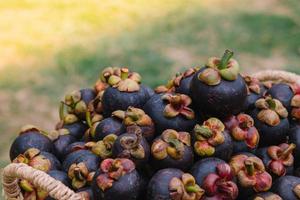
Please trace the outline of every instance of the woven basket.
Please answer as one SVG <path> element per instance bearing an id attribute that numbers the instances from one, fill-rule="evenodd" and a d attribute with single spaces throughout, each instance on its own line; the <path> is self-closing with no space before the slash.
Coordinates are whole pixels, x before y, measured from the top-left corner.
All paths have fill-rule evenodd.
<path id="1" fill-rule="evenodd" d="M 12 163 L 5 167 L 3 171 L 3 186 L 5 198 L 8 200 L 23 200 L 23 196 L 20 188 L 18 184 L 19 179 L 25 179 L 42 189 L 48 192 L 51 197 L 58 200 L 78 200 L 83 199 L 82 197 L 66 186 L 59 181 L 56 180 L 44 172 L 34 169 L 28 165 Z M 296 83 L 300 84 L 300 76 L 293 73 L 283 71 L 279 71 L 267 70 L 269 71 L 264 71 L 254 74 L 253 76 L 264 82 L 265 81 L 291 83 Z"/>

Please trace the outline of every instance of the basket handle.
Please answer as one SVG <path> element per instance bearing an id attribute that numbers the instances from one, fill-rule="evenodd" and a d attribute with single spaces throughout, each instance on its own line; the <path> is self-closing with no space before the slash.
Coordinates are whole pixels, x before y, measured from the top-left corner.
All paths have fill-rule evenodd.
<path id="1" fill-rule="evenodd" d="M 264 71 L 263 71 L 253 74 L 253 77 L 255 77 L 261 81 L 264 82 L 264 81 L 279 82 L 294 84 L 296 84 L 295 83 L 300 85 L 300 75 L 295 74 L 295 73 L 278 70 L 266 70 Z"/>
<path id="2" fill-rule="evenodd" d="M 83 198 L 78 194 L 77 194 L 62 183 L 60 181 L 56 180 L 44 172 L 33 168 L 25 164 L 21 163 L 11 163 L 4 168 L 3 173 L 3 187 L 6 200 L 23 200 L 24 198 L 18 183 L 19 179 L 24 179 L 29 181 L 35 186 L 37 186 L 44 190 L 48 192 L 51 197 L 58 200 L 82 200 Z"/>

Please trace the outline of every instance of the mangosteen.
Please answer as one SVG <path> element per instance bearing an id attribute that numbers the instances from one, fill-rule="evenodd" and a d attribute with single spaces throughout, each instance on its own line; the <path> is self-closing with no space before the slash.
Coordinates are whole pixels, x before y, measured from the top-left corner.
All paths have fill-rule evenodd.
<path id="1" fill-rule="evenodd" d="M 127 132 L 129 132 L 137 126 L 141 129 L 143 137 L 149 142 L 150 142 L 154 139 L 155 135 L 155 129 L 154 124 L 152 120 L 142 109 L 131 107 L 130 107 L 125 111 L 120 111 L 122 110 L 115 111 L 113 112 L 113 116 L 117 117 L 123 120 L 123 125 L 127 130 Z"/>
<path id="2" fill-rule="evenodd" d="M 227 131 L 225 131 L 225 127 L 224 125 L 219 119 L 215 118 L 209 118 L 208 120 L 204 121 L 202 125 L 197 124 L 194 128 L 192 136 L 193 136 L 193 142 L 194 152 L 196 153 L 197 157 L 197 158 L 212 157 L 216 157 L 220 158 L 224 160 L 229 160 L 232 154 L 233 147 L 233 143 L 231 138 Z"/>
<path id="3" fill-rule="evenodd" d="M 190 68 L 185 71 L 186 72 L 176 74 L 176 76 L 175 76 L 165 85 L 158 86 L 155 90 L 155 92 L 159 94 L 162 93 L 176 93 L 185 94 L 189 96 L 190 96 L 190 84 L 194 74 L 200 69 L 197 67 L 193 67 L 195 68 Z"/>
<path id="4" fill-rule="evenodd" d="M 229 199 L 233 200 L 237 198 L 239 192 L 237 187 L 234 181 L 234 175 L 231 168 L 225 161 L 215 157 L 211 157 L 209 158 L 205 158 L 195 163 L 191 170 L 191 174 L 195 177 L 196 183 L 204 189 L 204 194 L 201 199 L 205 200 L 216 199 Z"/>
<path id="5" fill-rule="evenodd" d="M 260 133 L 260 137 L 259 146 L 262 147 L 273 145 L 277 145 L 283 143 L 287 141 L 287 134 L 289 130 L 288 112 L 287 111 L 280 101 L 276 99 L 272 99 L 271 97 L 266 97 L 260 99 L 256 101 L 255 105 L 256 107 L 250 114 L 254 120 L 254 124 Z"/>
<path id="6" fill-rule="evenodd" d="M 52 137 L 53 145 L 53 152 L 54 154 L 58 159 L 62 161 L 65 155 L 66 148 L 72 143 L 76 142 L 76 138 L 74 136 L 70 135 L 68 131 L 65 129 L 61 129 L 53 131 L 49 134 L 51 134 L 53 138 Z"/>
<path id="7" fill-rule="evenodd" d="M 96 173 L 93 180 L 92 185 L 93 194 L 95 199 L 110 200 L 122 199 L 127 200 L 137 200 L 139 195 L 140 187 L 140 180 L 141 182 L 140 176 L 136 170 L 134 164 L 131 160 L 123 158 L 119 158 L 115 159 L 106 159 L 102 161 L 100 168 Z"/>
<path id="8" fill-rule="evenodd" d="M 296 147 L 295 144 L 291 144 L 283 143 L 277 146 L 273 146 L 265 147 L 257 149 L 256 154 L 263 162 L 265 166 L 267 171 L 272 175 L 273 179 L 274 180 L 279 177 L 287 175 L 292 175 L 294 169 L 293 164 L 294 166 L 294 160 L 293 151 Z"/>
<path id="9" fill-rule="evenodd" d="M 113 68 L 109 67 L 109 68 L 104 69 L 101 75 L 101 80 L 109 84 L 109 86 L 104 92 L 102 99 L 103 113 L 105 117 L 110 116 L 113 111 L 120 110 L 126 110 L 130 106 L 140 108 L 144 107 L 143 106 L 150 97 L 150 92 L 149 88 L 144 86 L 140 84 L 141 80 L 141 76 L 135 72 L 131 72 L 126 68 Z"/>
<path id="10" fill-rule="evenodd" d="M 74 137 L 78 140 L 82 138 L 85 132 L 88 128 L 87 124 L 83 123 L 75 114 L 67 114 L 65 115 L 63 110 L 60 109 L 60 121 L 56 126 L 56 130 L 65 134 L 68 134 Z"/>
<path id="11" fill-rule="evenodd" d="M 100 158 L 88 150 L 78 150 L 67 155 L 63 163 L 63 167 L 64 171 L 68 173 L 68 177 L 71 179 L 72 183 L 72 187 L 76 190 L 84 187 L 90 184 L 92 180 L 96 170 L 98 169 Z"/>
<path id="12" fill-rule="evenodd" d="M 82 200 L 94 200 L 93 192 L 91 187 L 84 187 L 86 188 L 82 188 L 78 190 L 77 191 L 76 193 L 80 194 L 82 198 Z"/>
<path id="13" fill-rule="evenodd" d="M 244 104 L 244 111 L 247 112 L 248 112 L 254 109 L 255 107 L 255 103 L 258 99 L 262 98 L 265 93 L 266 93 L 266 89 L 267 89 L 257 78 L 249 76 L 243 76 L 243 78 L 247 86 L 247 96 L 246 100 Z"/>
<path id="14" fill-rule="evenodd" d="M 247 199 L 250 200 L 283 200 L 280 196 L 274 193 L 270 192 L 263 192 L 259 193 Z"/>
<path id="15" fill-rule="evenodd" d="M 296 149 L 295 147 L 293 154 L 295 159 L 294 164 L 294 165 L 296 169 L 300 167 L 300 125 L 297 125 L 295 126 L 289 130 L 289 135 L 288 133 L 289 138 L 289 142 L 294 144 L 296 145 Z"/>
<path id="16" fill-rule="evenodd" d="M 283 83 L 279 83 L 277 84 L 273 84 L 271 88 L 267 90 L 266 95 L 268 95 L 275 99 L 279 100 L 288 111 L 292 110 L 291 109 L 291 99 L 293 98 L 294 94 L 294 93 L 290 85 Z"/>
<path id="17" fill-rule="evenodd" d="M 36 169 L 47 172 L 51 170 L 61 169 L 61 164 L 56 157 L 52 154 L 44 151 L 40 151 L 39 149 L 33 148 L 28 148 L 23 154 L 19 154 L 13 161 L 15 163 L 24 163 Z"/>
<path id="18" fill-rule="evenodd" d="M 191 145 L 191 140 L 189 132 L 178 132 L 171 129 L 167 129 L 160 136 L 155 139 L 151 147 L 151 153 L 152 157 L 151 162 L 151 166 L 156 169 L 171 168 L 177 168 L 183 170 L 188 170 L 192 165 L 194 160 L 194 156 L 193 151 Z"/>
<path id="19" fill-rule="evenodd" d="M 50 139 L 47 137 L 45 132 L 31 125 L 27 125 L 23 127 L 22 127 L 18 137 L 14 140 L 10 148 L 10 160 L 13 161 L 18 155 L 22 154 L 27 150 L 30 148 L 35 148 L 40 150 L 41 151 L 52 152 L 53 150 L 53 145 Z"/>
<path id="20" fill-rule="evenodd" d="M 296 85 L 296 84 L 292 86 L 294 93 L 293 99 L 292 97 L 291 102 L 291 110 L 290 114 L 291 120 L 297 123 L 300 123 L 300 85 Z"/>
<path id="21" fill-rule="evenodd" d="M 300 199 L 300 178 L 293 176 L 283 176 L 279 178 L 274 182 L 271 191 L 277 194 L 285 200 L 293 200 Z"/>
<path id="22" fill-rule="evenodd" d="M 239 152 L 254 152 L 258 145 L 260 136 L 257 130 L 254 125 L 254 121 L 251 116 L 250 116 L 246 114 L 239 114 L 235 116 L 234 115 L 226 119 L 224 123 L 227 131 L 228 131 L 232 138 L 233 146 L 233 154 L 235 154 Z"/>
<path id="23" fill-rule="evenodd" d="M 126 158 L 131 159 L 135 164 L 137 169 L 145 166 L 147 163 L 149 159 L 150 155 L 150 149 L 149 145 L 146 140 L 142 135 L 141 130 L 138 126 L 137 129 L 134 133 L 126 133 L 119 136 L 116 140 L 113 145 L 112 151 L 113 157 L 118 158 Z"/>
<path id="24" fill-rule="evenodd" d="M 113 134 L 109 134 L 102 139 L 104 140 L 100 140 L 97 142 L 91 142 L 85 143 L 84 148 L 85 149 L 90 149 L 91 151 L 102 159 L 111 158 L 113 155 L 113 146 L 118 137 L 117 136 Z"/>
<path id="25" fill-rule="evenodd" d="M 146 103 L 144 107 L 144 111 L 149 115 L 154 122 L 155 126 L 155 129 L 158 135 L 167 129 L 173 129 L 177 131 L 191 131 L 195 124 L 196 124 L 195 115 L 194 111 L 189 107 L 192 102 L 190 97 L 186 95 L 182 94 L 175 94 L 167 93 L 165 94 L 156 94 L 152 96 L 150 100 Z"/>
<path id="26" fill-rule="evenodd" d="M 63 161 L 65 157 L 71 153 L 76 151 L 83 150 L 87 150 L 90 148 L 86 146 L 86 143 L 82 142 L 76 142 L 69 144 L 65 149 L 63 156 Z"/>
<path id="27" fill-rule="evenodd" d="M 87 120 L 90 126 L 90 128 L 86 131 L 85 136 L 85 140 L 88 141 L 94 141 L 96 142 L 100 140 L 103 140 L 104 137 L 110 134 L 114 134 L 114 135 L 118 136 L 125 132 L 125 129 L 122 123 L 122 119 L 121 119 L 117 116 L 111 115 L 113 116 L 104 119 L 100 117 L 98 116 L 100 115 L 94 116 L 91 120 L 89 115 L 88 113 L 87 118 Z"/>
<path id="28" fill-rule="evenodd" d="M 237 181 L 239 190 L 239 194 L 238 199 L 246 199 L 251 196 L 258 192 L 263 192 L 267 191 L 271 188 L 272 184 L 272 178 L 270 174 L 266 170 L 264 164 L 261 159 L 250 153 L 241 153 L 232 157 L 230 161 L 230 166 L 233 171 L 235 176 L 237 177 Z"/>
<path id="29" fill-rule="evenodd" d="M 194 105 L 207 116 L 217 116 L 223 118 L 232 115 L 240 113 L 242 111 L 244 102 L 245 102 L 247 95 L 247 89 L 246 84 L 244 80 L 239 74 L 239 65 L 237 61 L 232 58 L 233 52 L 226 50 L 221 60 L 215 57 L 209 58 L 208 62 L 206 67 L 201 68 L 193 77 L 191 82 L 190 89 L 191 96 L 193 100 Z"/>
<path id="30" fill-rule="evenodd" d="M 191 174 L 187 173 L 175 168 L 167 168 L 158 171 L 151 179 L 148 185 L 147 194 L 147 200 L 171 200 L 180 199 L 199 200 L 203 196 L 204 190 L 198 186 L 194 178 Z"/>
<path id="31" fill-rule="evenodd" d="M 64 110 L 63 105 L 66 105 L 68 113 L 76 115 L 79 119 L 84 120 L 85 120 L 86 116 L 86 112 L 88 111 L 88 107 L 91 102 L 93 101 L 96 96 L 95 90 L 88 88 L 85 89 L 77 90 L 70 93 L 65 96 L 64 102 L 62 102 L 60 109 L 60 113 Z"/>

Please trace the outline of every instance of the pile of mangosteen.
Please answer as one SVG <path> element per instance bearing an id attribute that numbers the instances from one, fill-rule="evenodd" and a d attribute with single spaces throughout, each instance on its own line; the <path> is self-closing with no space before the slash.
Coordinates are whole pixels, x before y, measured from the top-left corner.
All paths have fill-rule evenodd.
<path id="1" fill-rule="evenodd" d="M 176 75 L 164 85 L 159 86 L 153 90 L 142 83 L 142 76 L 124 67 L 109 67 L 104 69 L 93 87 L 72 92 L 66 95 L 59 107 L 60 119 L 52 131 L 46 131 L 31 125 L 24 126 L 10 148 L 10 158 L 13 163 L 24 163 L 48 174 L 81 195 L 83 200 L 232 200 L 236 199 L 245 200 L 293 200 L 300 199 L 300 86 L 295 84 L 261 82 L 254 77 L 239 74 L 239 63 L 233 57 L 233 52 L 226 50 L 223 56 L 209 58 L 204 67 L 194 67 Z M 25 200 L 51 200 L 49 194 L 26 180 L 18 180 Z"/>

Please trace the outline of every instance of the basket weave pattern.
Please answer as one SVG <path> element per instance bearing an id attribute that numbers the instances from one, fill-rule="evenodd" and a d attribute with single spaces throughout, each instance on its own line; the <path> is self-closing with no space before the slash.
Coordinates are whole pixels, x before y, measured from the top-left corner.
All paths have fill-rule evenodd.
<path id="1" fill-rule="evenodd" d="M 48 192 L 51 197 L 58 200 L 79 200 L 84 199 L 79 195 L 74 192 L 74 191 L 67 187 L 59 181 L 56 180 L 44 172 L 35 169 L 25 164 L 20 164 L 12 163 L 5 167 L 3 171 L 3 186 L 5 198 L 8 200 L 22 200 L 24 199 L 20 188 L 18 183 L 20 179 L 24 179 L 29 181 L 35 186 L 40 188 Z M 270 70 L 265 71 L 261 72 L 252 75 L 262 81 L 281 82 L 290 83 L 296 83 L 300 84 L 300 76 L 293 73 L 282 71 Z"/>

